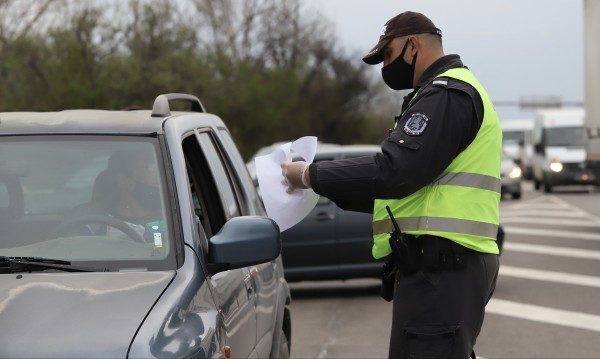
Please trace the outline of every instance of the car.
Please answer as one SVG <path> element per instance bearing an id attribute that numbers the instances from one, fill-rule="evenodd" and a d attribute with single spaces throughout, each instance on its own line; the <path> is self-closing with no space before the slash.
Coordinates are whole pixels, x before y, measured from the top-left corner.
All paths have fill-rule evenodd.
<path id="1" fill-rule="evenodd" d="M 533 149 L 532 136 L 533 124 L 534 122 L 532 118 L 524 118 L 522 119 L 514 119 L 501 122 L 503 132 L 502 137 L 502 147 L 514 160 L 517 165 L 519 165 L 523 172 L 523 179 L 531 179 L 532 175 L 532 165 Z"/>
<path id="2" fill-rule="evenodd" d="M 192 95 L 172 93 L 157 96 L 152 110 L 114 111 L 92 110 L 70 110 L 54 112 L 0 112 L 0 296 L 0 357 L 111 358 L 196 357 L 205 358 L 289 358 L 291 335 L 290 291 L 284 276 L 281 252 L 281 234 L 276 223 L 267 217 L 252 180 L 224 122 L 216 115 L 207 113 L 198 98 Z M 171 111 L 172 102 L 182 103 L 189 111 Z"/>
<path id="3" fill-rule="evenodd" d="M 282 232 L 282 254 L 285 277 L 289 282 L 312 280 L 316 281 L 361 278 L 380 278 L 384 260 L 372 258 L 372 214 L 343 210 L 327 197 L 320 197 L 316 206 L 304 219 L 294 226 Z M 381 151 L 381 147 L 377 145 L 341 145 L 326 143 L 319 143 L 314 161 L 333 160 L 372 155 Z M 264 154 L 270 151 L 259 150 L 258 154 Z M 249 161 L 246 165 L 251 166 L 253 161 Z M 274 147 L 269 145 L 271 152 Z"/>
<path id="4" fill-rule="evenodd" d="M 501 194 L 503 198 L 506 195 L 510 195 L 512 199 L 517 199 L 521 198 L 522 192 L 522 186 L 523 172 L 521 168 L 506 151 L 503 150 L 502 156 L 501 169 L 500 173 L 501 175 Z"/>

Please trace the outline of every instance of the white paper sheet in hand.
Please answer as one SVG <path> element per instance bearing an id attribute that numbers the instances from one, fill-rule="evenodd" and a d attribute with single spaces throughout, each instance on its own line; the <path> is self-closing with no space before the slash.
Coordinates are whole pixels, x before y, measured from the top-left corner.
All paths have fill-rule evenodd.
<path id="1" fill-rule="evenodd" d="M 302 190 L 300 189 L 296 190 L 289 194 L 286 192 L 287 188 L 282 182 L 284 178 L 282 174 L 281 162 L 286 161 L 291 161 L 291 150 L 299 154 L 307 163 L 312 163 L 316 152 L 317 144 L 317 137 L 311 136 L 306 136 L 282 145 L 274 150 L 271 154 L 257 157 L 255 159 L 256 172 L 261 194 L 268 215 L 279 225 L 281 232 L 293 226 L 302 220 L 315 206 L 320 197 L 311 189 Z"/>

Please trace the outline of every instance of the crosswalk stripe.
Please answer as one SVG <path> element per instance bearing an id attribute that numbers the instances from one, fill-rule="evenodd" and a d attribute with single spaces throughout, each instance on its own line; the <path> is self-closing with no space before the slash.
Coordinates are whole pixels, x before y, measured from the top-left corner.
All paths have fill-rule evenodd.
<path id="1" fill-rule="evenodd" d="M 564 209 L 558 210 L 553 210 L 546 208 L 544 209 L 511 210 L 501 211 L 501 217 L 554 217 L 563 218 L 567 217 L 574 218 L 582 218 L 582 213 L 575 211 L 565 211 Z"/>
<path id="2" fill-rule="evenodd" d="M 596 232 L 590 228 L 591 232 L 583 232 L 566 230 L 556 230 L 548 229 L 553 225 L 600 228 L 600 218 L 553 195 L 544 195 L 530 200 L 519 203 L 501 206 L 501 223 L 506 233 L 531 236 L 600 241 L 600 233 Z M 492 298 L 485 309 L 487 313 L 511 317 L 544 323 L 600 332 L 600 316 L 590 314 Z M 594 276 L 501 265 L 499 275 L 504 278 L 508 277 L 589 287 L 600 288 L 600 277 Z M 533 253 L 545 255 L 594 260 L 600 260 L 600 251 L 584 249 L 507 241 L 504 245 L 503 250 L 513 252 Z M 521 228 L 517 224 L 529 224 L 538 228 Z"/>
<path id="3" fill-rule="evenodd" d="M 519 205 L 514 205 L 502 207 L 508 210 L 514 210 L 514 211 L 526 209 L 535 209 L 553 211 L 562 211 L 572 207 L 562 204 L 557 204 L 553 202 L 546 202 L 542 203 L 538 203 L 530 204 L 526 203 Z"/>
<path id="4" fill-rule="evenodd" d="M 553 225 L 568 226 L 583 227 L 581 226 L 590 227 L 600 227 L 600 223 L 587 220 L 564 219 L 552 218 L 542 218 L 520 217 L 501 217 L 500 222 L 501 224 L 508 223 L 524 223 Z"/>
<path id="5" fill-rule="evenodd" d="M 572 285 L 576 285 L 600 288 L 600 277 L 565 273 L 561 272 L 541 270 L 500 265 L 499 275 L 503 276 L 520 278 L 559 283 Z"/>
<path id="6" fill-rule="evenodd" d="M 528 228 L 517 227 L 509 226 L 503 226 L 505 233 L 512 234 L 519 234 L 535 236 L 556 237 L 567 239 L 578 239 L 585 240 L 600 241 L 600 234 L 596 233 L 582 232 L 573 231 L 555 230 L 551 230 Z"/>
<path id="7" fill-rule="evenodd" d="M 486 313 L 494 314 L 539 322 L 564 326 L 600 332 L 600 316 L 583 313 L 545 307 L 509 301 L 507 300 L 493 298 L 488 303 L 486 307 Z"/>
<path id="8" fill-rule="evenodd" d="M 600 260 L 600 251 L 567 247 L 550 246 L 513 242 L 508 242 L 503 244 L 503 250 L 522 252 L 540 254 L 567 257 L 587 259 Z"/>

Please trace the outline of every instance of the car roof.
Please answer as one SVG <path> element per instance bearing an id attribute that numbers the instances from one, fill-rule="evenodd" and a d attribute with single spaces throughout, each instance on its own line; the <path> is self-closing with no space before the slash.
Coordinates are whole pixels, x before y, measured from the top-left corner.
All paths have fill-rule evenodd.
<path id="1" fill-rule="evenodd" d="M 129 134 L 152 133 L 161 133 L 164 118 L 151 117 L 151 110 L 123 111 L 85 110 L 67 110 L 56 112 L 8 112 L 0 113 L 0 134 L 40 134 L 63 133 L 71 134 L 78 133 L 86 134 L 103 133 L 114 134 L 118 133 Z"/>
<path id="2" fill-rule="evenodd" d="M 92 109 L 85 109 L 67 110 L 52 112 L 0 112 L 0 135 L 20 134 L 152 134 L 163 133 L 164 122 L 169 119 L 194 114 L 195 119 L 204 119 L 211 123 L 215 122 L 215 116 L 207 113 L 198 98 L 191 95 L 175 93 L 159 95 L 155 100 L 152 110 L 113 111 Z M 184 101 L 190 104 L 191 112 L 185 111 L 170 112 L 169 101 Z"/>
<path id="3" fill-rule="evenodd" d="M 529 130 L 533 129 L 534 123 L 534 119 L 532 118 L 530 119 L 514 119 L 503 121 L 501 121 L 501 126 L 503 131 L 522 131 Z"/>
<path id="4" fill-rule="evenodd" d="M 382 148 L 378 145 L 370 144 L 360 144 L 344 145 L 329 143 L 317 142 L 317 148 L 316 153 L 319 154 L 350 153 L 361 152 L 369 153 L 376 152 L 380 152 Z M 261 148 L 250 158 L 253 158 L 271 153 L 273 150 L 288 142 L 276 142 L 272 144 Z"/>
<path id="5" fill-rule="evenodd" d="M 353 145 L 344 145 L 328 146 L 324 146 L 320 148 L 317 148 L 317 154 L 335 154 L 358 153 L 363 153 L 368 154 L 370 153 L 381 152 L 381 148 L 379 145 L 363 144 L 357 144 Z"/>

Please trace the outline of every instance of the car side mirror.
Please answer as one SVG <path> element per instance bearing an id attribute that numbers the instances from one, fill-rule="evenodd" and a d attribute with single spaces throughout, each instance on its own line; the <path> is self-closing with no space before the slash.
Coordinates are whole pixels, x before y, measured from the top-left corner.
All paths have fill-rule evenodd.
<path id="1" fill-rule="evenodd" d="M 278 257 L 281 251 L 281 235 L 278 225 L 271 219 L 266 217 L 250 216 L 243 216 L 241 217 L 235 217 L 226 222 L 219 232 L 209 240 L 208 258 L 209 264 L 215 264 L 226 269 L 233 269 L 262 263 L 270 261 Z"/>

